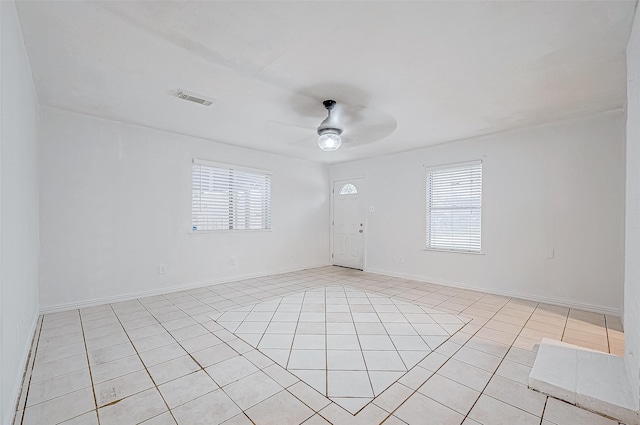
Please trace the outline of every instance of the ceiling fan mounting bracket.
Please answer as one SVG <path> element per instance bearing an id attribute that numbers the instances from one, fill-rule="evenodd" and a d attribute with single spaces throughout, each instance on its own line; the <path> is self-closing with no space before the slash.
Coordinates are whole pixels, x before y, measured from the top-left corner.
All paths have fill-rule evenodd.
<path id="1" fill-rule="evenodd" d="M 326 100 L 322 102 L 324 103 L 323 104 L 327 110 L 332 110 L 334 107 L 336 103 L 336 101 L 332 100 Z"/>

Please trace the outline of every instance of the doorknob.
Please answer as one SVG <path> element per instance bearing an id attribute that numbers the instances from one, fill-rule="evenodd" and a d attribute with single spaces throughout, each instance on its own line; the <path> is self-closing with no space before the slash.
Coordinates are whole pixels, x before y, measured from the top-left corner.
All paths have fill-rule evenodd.
<path id="1" fill-rule="evenodd" d="M 359 233 L 363 233 L 363 229 L 361 229 L 360 228 Z"/>

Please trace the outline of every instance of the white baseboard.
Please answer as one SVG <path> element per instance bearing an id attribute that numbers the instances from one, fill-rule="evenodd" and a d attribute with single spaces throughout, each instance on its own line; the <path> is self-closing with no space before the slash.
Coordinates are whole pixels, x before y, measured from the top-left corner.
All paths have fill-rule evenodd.
<path id="1" fill-rule="evenodd" d="M 14 373 L 19 374 L 16 378 L 15 385 L 11 392 L 11 398 L 6 405 L 7 412 L 4 412 L 3 424 L 14 424 L 14 417 L 16 413 L 16 408 L 18 404 L 25 373 L 27 367 L 27 363 L 29 359 L 30 351 L 32 349 L 34 337 L 39 319 L 39 314 L 36 314 L 31 324 L 29 333 L 30 337 L 24 349 L 19 367 L 13 370 Z"/>
<path id="2" fill-rule="evenodd" d="M 226 277 L 219 279 L 195 282 L 143 291 L 134 292 L 118 295 L 79 301 L 43 307 L 40 310 L 40 314 L 46 314 L 59 312 L 125 301 L 152 296 L 165 294 L 213 285 L 228 283 L 236 281 L 298 271 L 314 268 L 322 267 L 330 265 L 330 263 L 326 263 L 289 268 L 256 273 L 238 275 Z"/>
<path id="3" fill-rule="evenodd" d="M 418 281 L 469 290 L 473 290 L 490 294 L 503 296 L 556 305 L 588 311 L 615 316 L 621 316 L 622 310 L 618 309 L 577 302 L 570 300 L 547 297 L 514 291 L 505 291 L 471 285 L 462 283 L 445 281 L 440 279 L 433 279 L 423 276 L 394 272 L 377 269 L 365 269 L 366 272 Z"/>

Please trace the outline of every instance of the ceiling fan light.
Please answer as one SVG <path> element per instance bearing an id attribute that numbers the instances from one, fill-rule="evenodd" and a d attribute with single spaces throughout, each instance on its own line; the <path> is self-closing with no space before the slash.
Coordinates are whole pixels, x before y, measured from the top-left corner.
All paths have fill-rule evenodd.
<path id="1" fill-rule="evenodd" d="M 319 148 L 325 151 L 334 151 L 338 149 L 341 145 L 341 138 L 339 134 L 325 132 L 318 137 L 318 144 Z"/>

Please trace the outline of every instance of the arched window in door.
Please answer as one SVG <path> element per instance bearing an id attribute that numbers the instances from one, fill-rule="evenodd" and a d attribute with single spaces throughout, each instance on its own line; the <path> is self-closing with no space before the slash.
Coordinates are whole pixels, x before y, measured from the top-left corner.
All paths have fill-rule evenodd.
<path id="1" fill-rule="evenodd" d="M 340 195 L 346 195 L 357 194 L 358 192 L 356 186 L 350 183 L 346 183 L 348 184 L 343 185 L 340 191 Z"/>

